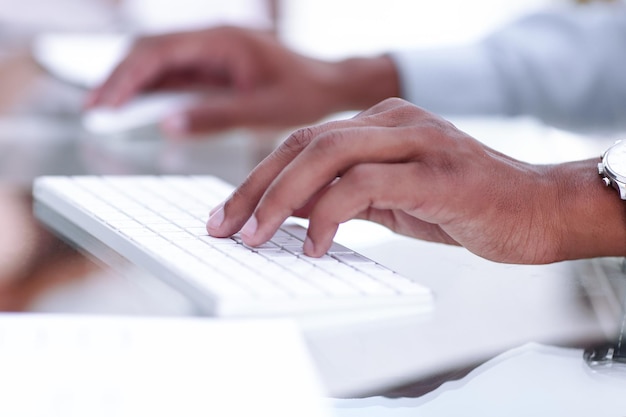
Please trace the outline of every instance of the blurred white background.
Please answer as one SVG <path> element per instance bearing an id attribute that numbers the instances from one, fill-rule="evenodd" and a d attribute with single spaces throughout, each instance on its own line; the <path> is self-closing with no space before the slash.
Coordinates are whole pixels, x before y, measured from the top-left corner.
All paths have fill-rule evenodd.
<path id="1" fill-rule="evenodd" d="M 230 134 L 208 141 L 172 145 L 169 141 L 139 140 L 128 141 L 125 137 L 90 138 L 81 131 L 82 106 L 87 87 L 94 86 L 100 81 L 80 82 L 103 79 L 123 52 L 118 41 L 125 45 L 136 35 L 192 29 L 225 23 L 275 29 L 286 43 L 302 53 L 328 59 L 338 59 L 346 56 L 375 54 L 390 50 L 414 47 L 430 47 L 476 40 L 516 17 L 540 9 L 577 0 L 441 0 L 429 2 L 410 0 L 69 0 L 0 0 L 0 58 L 15 55 L 15 59 L 0 60 L 0 75 L 7 74 L 0 82 L 4 95 L 0 100 L 0 143 L 9 155 L 21 154 L 21 158 L 0 158 L 0 174 L 15 174 L 18 181 L 28 183 L 34 176 L 47 173 L 113 172 L 136 173 L 170 172 L 218 173 L 233 182 L 238 182 L 273 145 L 238 132 L 238 142 Z M 35 72 L 30 56 L 54 78 Z M 150 128 L 142 135 L 154 139 L 159 133 Z M 65 157 L 74 153 L 59 145 L 77 149 L 78 159 Z M 281 139 L 286 132 L 272 133 L 272 140 Z M 489 134 L 479 130 L 475 134 L 485 140 Z M 224 172 L 224 160 L 234 169 Z M 233 163 L 236 154 L 239 163 Z"/>
<path id="2" fill-rule="evenodd" d="M 366 54 L 407 47 L 427 47 L 475 40 L 515 17 L 528 12 L 562 2 L 558 0 L 477 0 L 471 1 L 455 0 L 422 1 L 404 0 L 283 0 L 281 4 L 282 20 L 280 26 L 285 37 L 293 46 L 308 53 L 327 58 L 339 57 L 352 53 Z"/>
<path id="3" fill-rule="evenodd" d="M 564 2 L 568 0 L 475 0 L 470 2 L 461 0 L 416 1 L 411 0 L 276 0 L 281 21 L 280 30 L 295 45 L 313 53 L 335 56 L 350 50 L 354 52 L 370 52 L 391 47 L 413 45 L 426 46 L 474 39 L 515 16 L 542 7 Z M 15 32 L 23 33 L 51 30 L 76 31 L 130 29 L 141 29 L 149 31 L 170 30 L 201 26 L 205 23 L 214 23 L 217 15 L 223 21 L 262 25 L 269 20 L 267 5 L 274 0 L 233 0 L 227 1 L 203 0 L 70 0 L 0 0 L 0 36 Z"/>

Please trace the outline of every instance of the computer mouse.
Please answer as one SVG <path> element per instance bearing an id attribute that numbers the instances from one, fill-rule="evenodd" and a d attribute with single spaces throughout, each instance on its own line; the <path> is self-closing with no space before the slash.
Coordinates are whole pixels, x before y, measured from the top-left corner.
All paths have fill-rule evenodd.
<path id="1" fill-rule="evenodd" d="M 104 107 L 89 109 L 83 114 L 82 125 L 87 132 L 98 135 L 109 135 L 127 132 L 148 127 L 157 127 L 162 120 L 167 116 L 183 109 L 198 100 L 198 94 L 190 93 L 152 93 L 139 96 L 118 108 Z"/>

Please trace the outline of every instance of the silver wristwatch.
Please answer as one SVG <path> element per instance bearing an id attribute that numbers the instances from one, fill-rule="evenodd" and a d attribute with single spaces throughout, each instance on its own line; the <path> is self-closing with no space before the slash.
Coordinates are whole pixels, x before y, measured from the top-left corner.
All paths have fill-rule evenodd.
<path id="1" fill-rule="evenodd" d="M 626 200 L 626 141 L 621 140 L 618 141 L 604 152 L 601 162 L 598 165 L 598 171 L 601 176 L 606 186 L 612 186 L 619 191 L 620 197 L 622 200 Z"/>

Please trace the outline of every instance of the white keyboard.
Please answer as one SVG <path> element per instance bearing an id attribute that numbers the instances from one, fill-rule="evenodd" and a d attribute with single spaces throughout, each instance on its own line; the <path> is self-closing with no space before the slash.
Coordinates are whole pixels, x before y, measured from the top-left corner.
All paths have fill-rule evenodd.
<path id="1" fill-rule="evenodd" d="M 306 229 L 296 224 L 285 223 L 269 243 L 255 248 L 246 247 L 237 235 L 230 238 L 215 238 L 208 235 L 205 226 L 210 209 L 228 196 L 234 187 L 217 178 L 209 176 L 79 176 L 75 177 L 42 177 L 36 180 L 34 190 L 36 216 L 51 228 L 114 267 L 121 259 L 146 270 L 169 284 L 195 302 L 202 313 L 215 316 L 243 316 L 288 315 L 350 309 L 397 309 L 420 312 L 428 309 L 432 301 L 431 290 L 335 242 L 326 255 L 318 259 L 305 256 L 301 251 Z"/>

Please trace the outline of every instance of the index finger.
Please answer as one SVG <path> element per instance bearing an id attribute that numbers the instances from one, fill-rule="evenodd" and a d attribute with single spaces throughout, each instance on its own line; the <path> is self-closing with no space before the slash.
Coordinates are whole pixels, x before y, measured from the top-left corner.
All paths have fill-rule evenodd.
<path id="1" fill-rule="evenodd" d="M 91 92 L 87 101 L 86 106 L 91 107 L 103 105 L 108 106 L 119 106 L 150 84 L 157 78 L 161 70 L 157 51 L 149 50 L 136 45 L 130 51 L 126 57 L 118 64 L 105 81 L 101 85 Z"/>
<path id="2" fill-rule="evenodd" d="M 125 102 L 140 91 L 147 88 L 158 81 L 160 77 L 173 68 L 200 55 L 199 46 L 185 33 L 172 34 L 152 36 L 140 38 L 135 41 L 123 60 L 119 63 L 103 83 L 91 93 L 87 103 L 88 107 L 102 105 L 119 106 Z"/>
<path id="3" fill-rule="evenodd" d="M 259 201 L 267 189 L 286 167 L 310 144 L 312 140 L 320 134 L 346 124 L 349 121 L 335 121 L 315 126 L 299 129 L 293 133 L 259 164 L 253 169 L 246 179 L 221 206 L 213 210 L 207 223 L 207 230 L 210 235 L 218 237 L 226 237 L 238 232 L 253 213 Z"/>
<path id="4" fill-rule="evenodd" d="M 387 127 L 349 127 L 319 134 L 305 150 L 295 157 L 293 161 L 280 172 L 262 196 L 251 219 L 254 224 L 241 230 L 244 243 L 253 246 L 261 244 L 270 239 L 286 218 L 308 203 L 310 199 L 352 167 L 362 163 L 379 162 L 395 163 L 412 159 L 420 149 L 418 138 L 412 137 L 411 130 L 399 128 L 392 133 Z"/>

